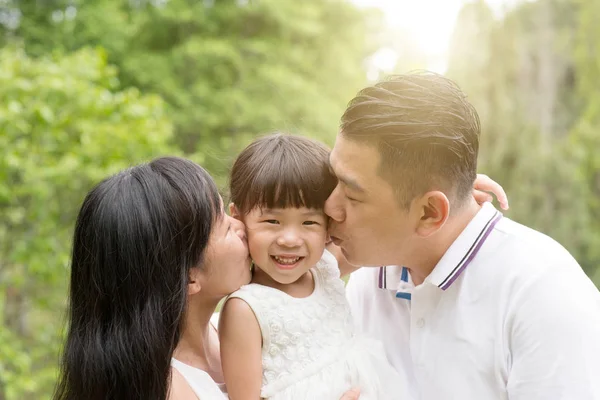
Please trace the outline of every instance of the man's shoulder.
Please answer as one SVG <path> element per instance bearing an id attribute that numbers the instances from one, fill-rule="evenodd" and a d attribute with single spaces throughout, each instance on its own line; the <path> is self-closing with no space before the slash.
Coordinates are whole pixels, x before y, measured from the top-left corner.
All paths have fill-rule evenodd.
<path id="1" fill-rule="evenodd" d="M 509 238 L 522 243 L 526 243 L 529 245 L 549 245 L 563 248 L 557 241 L 542 232 L 525 225 L 504 216 L 495 226 L 495 231 L 507 236 Z"/>
<path id="2" fill-rule="evenodd" d="M 520 267 L 522 272 L 526 273 L 528 268 L 538 266 L 545 268 L 551 265 L 559 265 L 573 267 L 580 269 L 579 264 L 564 246 L 551 237 L 541 232 L 512 220 L 508 218 L 504 218 L 495 226 L 495 236 L 492 242 L 495 248 L 493 249 L 501 258 L 506 259 L 509 263 Z M 522 269 L 525 264 L 526 268 Z"/>
<path id="3" fill-rule="evenodd" d="M 541 232 L 504 217 L 496 228 L 497 234 L 488 251 L 487 259 L 494 261 L 480 270 L 486 277 L 498 283 L 502 282 L 510 287 L 510 292 L 519 296 L 534 297 L 538 294 L 547 292 L 553 294 L 577 291 L 589 293 L 597 291 L 575 258 L 559 242 Z"/>

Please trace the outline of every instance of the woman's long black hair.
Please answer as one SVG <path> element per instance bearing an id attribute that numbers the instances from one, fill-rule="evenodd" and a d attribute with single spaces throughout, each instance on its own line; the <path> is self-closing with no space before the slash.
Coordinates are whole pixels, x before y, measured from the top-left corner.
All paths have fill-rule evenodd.
<path id="1" fill-rule="evenodd" d="M 214 223 L 221 214 L 220 198 L 214 182 L 204 169 L 191 161 L 173 157 L 165 157 L 127 170 L 106 179 L 89 192 L 83 203 L 75 226 L 71 271 L 68 328 L 60 376 L 54 395 L 54 400 L 166 400 L 170 379 L 170 359 L 179 339 L 186 304 L 189 269 L 200 265 Z"/>

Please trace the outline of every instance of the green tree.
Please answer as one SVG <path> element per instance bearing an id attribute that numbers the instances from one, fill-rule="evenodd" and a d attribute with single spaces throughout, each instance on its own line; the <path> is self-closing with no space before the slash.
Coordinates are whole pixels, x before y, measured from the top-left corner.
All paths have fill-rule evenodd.
<path id="1" fill-rule="evenodd" d="M 180 0 L 157 1 L 131 0 L 49 0 L 42 2 L 13 2 L 13 7 L 22 11 L 18 27 L 3 30 L 6 41 L 23 40 L 28 53 L 36 56 L 52 50 L 71 51 L 90 44 L 106 48 L 111 63 L 118 66 L 122 84 L 159 94 L 168 102 L 174 122 L 176 143 L 187 154 L 195 154 L 211 172 L 221 178 L 225 176 L 231 159 L 250 138 L 258 134 L 279 130 L 301 133 L 331 142 L 337 132 L 338 120 L 346 103 L 365 82 L 365 75 L 360 65 L 373 48 L 365 29 L 374 19 L 345 0 L 305 0 L 300 3 L 295 0 L 200 1 Z"/>
<path id="2" fill-rule="evenodd" d="M 600 2 L 592 0 L 574 0 L 573 4 L 577 6 L 575 38 L 573 52 L 576 73 L 575 77 L 576 87 L 575 93 L 581 104 L 581 110 L 571 133 L 570 142 L 579 160 L 579 176 L 584 180 L 588 193 L 586 200 L 590 210 L 590 223 L 592 227 L 585 251 L 587 257 L 593 265 L 597 266 L 595 277 L 596 282 L 600 287 L 600 151 L 600 92 L 598 88 L 597 80 L 600 75 L 600 29 L 594 16 L 600 15 Z"/>
<path id="3" fill-rule="evenodd" d="M 173 151 L 170 143 L 172 128 L 166 116 L 163 101 L 157 96 L 141 95 L 137 89 L 120 90 L 116 69 L 108 65 L 103 51 L 83 50 L 66 57 L 32 59 L 19 50 L 5 48 L 0 51 L 0 147 L 2 153 L 0 160 L 0 309 L 3 319 L 0 331 L 0 399 L 40 399 L 49 397 L 56 377 L 56 367 L 64 322 L 62 316 L 66 301 L 70 241 L 75 217 L 83 197 L 92 185 L 110 173 L 160 154 Z"/>
<path id="4" fill-rule="evenodd" d="M 589 275 L 593 277 L 600 263 L 590 251 L 600 247 L 598 224 L 594 223 L 593 211 L 590 206 L 594 199 L 587 184 L 589 173 L 582 171 L 582 149 L 592 152 L 591 141 L 574 140 L 572 130 L 581 113 L 584 103 L 575 91 L 574 77 L 580 73 L 575 63 L 572 48 L 577 39 L 575 32 L 577 25 L 572 1 L 541 0 L 521 3 L 500 18 L 495 18 L 485 1 L 478 1 L 465 6 L 459 16 L 452 42 L 452 49 L 448 72 L 465 90 L 480 113 L 482 124 L 479 170 L 488 174 L 503 184 L 511 200 L 511 208 L 507 216 L 550 235 L 571 251 Z M 578 148 L 572 142 L 586 143 L 588 147 Z M 581 63 L 589 66 L 590 60 Z"/>

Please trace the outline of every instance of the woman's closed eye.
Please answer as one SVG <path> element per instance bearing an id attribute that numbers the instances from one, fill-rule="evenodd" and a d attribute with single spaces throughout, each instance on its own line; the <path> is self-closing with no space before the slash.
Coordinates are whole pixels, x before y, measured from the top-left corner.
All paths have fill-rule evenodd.
<path id="1" fill-rule="evenodd" d="M 347 199 L 352 202 L 356 202 L 359 200 L 357 199 L 352 197 L 346 194 L 343 195 L 347 198 L 345 199 Z"/>

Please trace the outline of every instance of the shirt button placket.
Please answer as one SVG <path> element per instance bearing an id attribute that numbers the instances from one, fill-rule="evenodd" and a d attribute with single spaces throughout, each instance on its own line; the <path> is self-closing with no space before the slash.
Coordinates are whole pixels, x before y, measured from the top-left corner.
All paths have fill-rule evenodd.
<path id="1" fill-rule="evenodd" d="M 424 341 L 426 334 L 426 317 L 428 314 L 429 308 L 427 294 L 422 286 L 414 289 L 412 297 L 411 304 L 411 350 L 415 375 L 420 386 L 424 385 L 427 380 L 427 370 L 424 362 L 427 358 L 427 350 Z"/>

